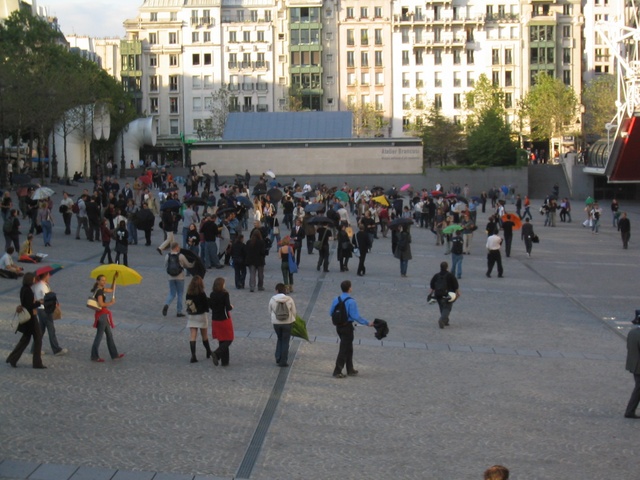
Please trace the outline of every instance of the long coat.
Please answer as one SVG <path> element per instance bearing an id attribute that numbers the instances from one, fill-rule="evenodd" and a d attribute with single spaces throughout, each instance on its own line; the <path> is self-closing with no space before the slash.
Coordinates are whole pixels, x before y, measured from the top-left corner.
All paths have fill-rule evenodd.
<path id="1" fill-rule="evenodd" d="M 403 232 L 398 233 L 398 240 L 396 248 L 394 252 L 394 257 L 404 261 L 412 260 L 411 247 L 411 236 L 409 232 Z M 404 244 L 404 249 L 399 247 Z"/>

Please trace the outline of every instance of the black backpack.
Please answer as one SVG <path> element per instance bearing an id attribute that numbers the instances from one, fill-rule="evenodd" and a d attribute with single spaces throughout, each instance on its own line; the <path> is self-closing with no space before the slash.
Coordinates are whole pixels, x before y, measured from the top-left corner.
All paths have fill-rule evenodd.
<path id="1" fill-rule="evenodd" d="M 175 277 L 181 274 L 183 270 L 183 268 L 180 264 L 179 258 L 179 254 L 174 253 L 170 253 L 168 257 L 167 268 L 167 273 L 171 276 Z"/>
<path id="2" fill-rule="evenodd" d="M 331 316 L 333 325 L 338 326 L 342 326 L 348 323 L 348 319 L 349 319 L 347 310 L 346 303 L 352 297 L 348 297 L 343 300 L 339 295 L 338 301 L 335 307 Z"/>
<path id="3" fill-rule="evenodd" d="M 462 254 L 463 252 L 463 239 L 457 236 L 452 239 L 451 253 L 456 254 Z"/>
<path id="4" fill-rule="evenodd" d="M 434 293 L 437 298 L 445 297 L 448 293 L 447 272 L 444 272 L 437 274 L 434 284 Z"/>

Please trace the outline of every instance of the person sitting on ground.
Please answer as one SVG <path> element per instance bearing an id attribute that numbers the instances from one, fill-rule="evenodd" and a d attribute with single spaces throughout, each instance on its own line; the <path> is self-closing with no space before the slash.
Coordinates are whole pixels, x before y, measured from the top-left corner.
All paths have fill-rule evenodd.
<path id="1" fill-rule="evenodd" d="M 12 255 L 15 251 L 14 246 L 10 246 L 6 249 L 6 253 L 0 258 L 0 276 L 7 278 L 15 279 L 24 274 L 23 269 L 15 264 L 13 260 Z"/>
<path id="2" fill-rule="evenodd" d="M 22 244 L 20 248 L 18 260 L 19 262 L 32 263 L 38 263 L 45 257 L 41 254 L 34 254 L 32 240 L 33 242 L 33 234 L 29 233 L 26 240 Z"/>

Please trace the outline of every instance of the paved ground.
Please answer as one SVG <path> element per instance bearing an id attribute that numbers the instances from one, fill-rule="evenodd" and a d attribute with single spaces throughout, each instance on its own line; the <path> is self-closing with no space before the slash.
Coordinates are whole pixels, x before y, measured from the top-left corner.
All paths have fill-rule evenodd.
<path id="1" fill-rule="evenodd" d="M 505 260 L 505 279 L 485 278 L 484 233 L 475 234 L 472 255 L 464 257 L 461 299 L 454 305 L 451 328 L 437 328 L 437 306 L 426 305 L 427 282 L 445 257 L 429 231 L 414 228 L 409 278 L 401 278 L 387 238 L 377 241 L 367 261 L 367 277 L 356 277 L 354 259 L 349 273 L 340 273 L 334 257 L 328 274 L 315 271 L 315 259 L 303 253 L 294 299 L 309 323 L 312 342 L 293 341 L 291 368 L 276 368 L 273 358 L 275 342 L 266 311 L 272 288 L 280 279 L 278 260 L 269 256 L 265 292 L 231 291 L 237 337 L 231 348 L 231 367 L 212 367 L 199 347 L 200 363 L 190 364 L 187 332 L 173 305 L 166 318 L 159 314 L 168 288 L 161 258 L 153 247 L 131 246 L 130 264 L 145 276 L 142 285 L 118 289 L 115 337 L 119 349 L 127 354 L 123 361 L 97 364 L 88 361 L 94 331 L 84 302 L 92 284 L 88 272 L 97 265 L 101 245 L 64 236 L 58 221 L 48 261 L 63 263 L 67 267 L 51 279 L 66 317 L 56 324 L 61 345 L 71 350 L 67 357 L 53 357 L 45 336 L 45 370 L 32 370 L 25 356 L 16 369 L 0 368 L 0 479 L 257 479 L 476 479 L 489 464 L 507 464 L 514 479 L 636 479 L 639 465 L 636 453 L 639 425 L 621 416 L 632 388 L 632 376 L 624 371 L 625 335 L 636 307 L 637 241 L 625 252 L 607 214 L 597 237 L 581 227 L 576 210 L 573 223 L 543 229 L 539 214 L 533 221 L 541 242 L 527 259 L 522 243 L 515 239 L 512 257 Z M 392 333 L 380 343 L 368 328 L 358 328 L 354 359 L 361 375 L 337 381 L 331 375 L 338 344 L 327 312 L 345 277 L 354 281 L 354 295 L 365 318 L 387 318 Z M 0 283 L 0 354 L 5 358 L 17 340 L 10 325 L 10 310 L 17 302 L 19 283 L 2 279 Z M 622 205 L 631 212 L 632 232 L 640 225 L 640 205 Z M 233 285 L 231 268 L 207 274 L 207 289 L 218 272 Z"/>

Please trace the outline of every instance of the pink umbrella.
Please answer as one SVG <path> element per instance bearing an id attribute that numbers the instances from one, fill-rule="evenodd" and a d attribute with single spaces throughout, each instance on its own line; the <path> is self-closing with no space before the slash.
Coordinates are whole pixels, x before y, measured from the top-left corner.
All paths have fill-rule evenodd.
<path id="1" fill-rule="evenodd" d="M 400 189 L 400 191 L 405 191 L 411 188 L 411 185 L 410 184 L 407 184 L 403 185 Z"/>

